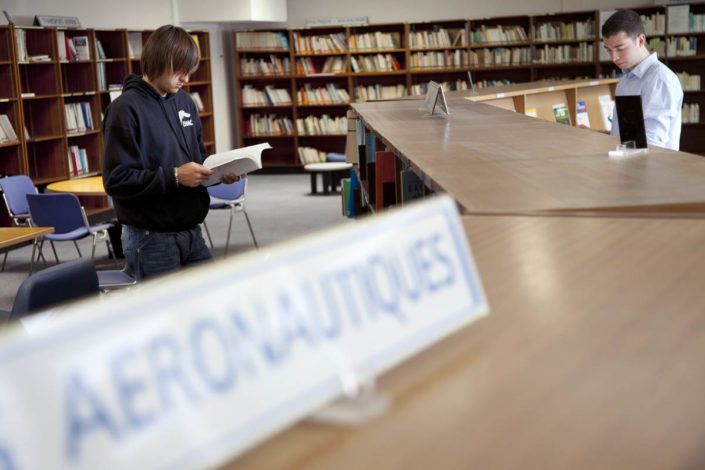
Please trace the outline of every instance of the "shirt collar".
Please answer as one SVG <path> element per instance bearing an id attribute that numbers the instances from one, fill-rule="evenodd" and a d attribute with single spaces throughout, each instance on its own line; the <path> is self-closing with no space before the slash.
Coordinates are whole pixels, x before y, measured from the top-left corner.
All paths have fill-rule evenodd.
<path id="1" fill-rule="evenodd" d="M 658 60 L 656 52 L 653 52 L 638 64 L 633 70 L 629 71 L 625 69 L 623 71 L 625 75 L 631 75 L 641 78 L 652 65 Z"/>

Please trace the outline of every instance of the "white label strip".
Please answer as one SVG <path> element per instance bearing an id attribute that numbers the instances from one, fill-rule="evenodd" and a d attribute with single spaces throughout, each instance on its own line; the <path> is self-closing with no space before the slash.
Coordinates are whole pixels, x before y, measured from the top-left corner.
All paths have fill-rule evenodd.
<path id="1" fill-rule="evenodd" d="M 439 196 L 272 249 L 221 261 L 142 285 L 127 295 L 82 302 L 54 314 L 48 325 L 29 334 L 18 327 L 0 336 L 0 467 L 70 469 L 180 468 L 193 469 L 216 466 L 324 405 L 342 393 L 341 376 L 357 371 L 377 375 L 488 312 L 488 307 L 454 203 L 449 196 Z"/>

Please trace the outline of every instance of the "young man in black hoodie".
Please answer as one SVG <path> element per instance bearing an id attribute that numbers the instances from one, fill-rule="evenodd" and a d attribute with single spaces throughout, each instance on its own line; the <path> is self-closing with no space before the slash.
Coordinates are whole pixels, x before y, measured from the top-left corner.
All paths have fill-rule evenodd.
<path id="1" fill-rule="evenodd" d="M 165 25 L 156 30 L 145 43 L 141 60 L 143 76 L 129 75 L 124 80 L 122 94 L 107 108 L 102 126 L 105 143 L 103 166 L 103 180 L 106 191 L 112 198 L 118 219 L 123 225 L 122 242 L 127 264 L 139 279 L 174 270 L 182 266 L 210 259 L 211 255 L 203 239 L 199 225 L 204 219 L 209 209 L 209 194 L 201 183 L 213 172 L 202 165 L 207 153 L 202 137 L 202 129 L 197 110 L 190 96 L 181 89 L 198 67 L 200 56 L 198 47 L 187 32 L 177 26 Z M 225 175 L 221 181 L 228 184 L 240 179 L 235 175 Z"/>

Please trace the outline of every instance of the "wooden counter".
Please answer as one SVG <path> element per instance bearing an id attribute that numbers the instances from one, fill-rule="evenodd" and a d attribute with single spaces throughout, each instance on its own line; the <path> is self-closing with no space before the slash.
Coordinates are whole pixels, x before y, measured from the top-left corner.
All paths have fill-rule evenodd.
<path id="1" fill-rule="evenodd" d="M 398 156 L 403 158 L 431 189 L 450 193 L 466 213 L 487 214 L 553 214 L 563 212 L 579 213 L 608 211 L 622 214 L 675 213 L 705 216 L 705 158 L 696 155 L 672 151 L 652 146 L 647 155 L 618 160 L 608 158 L 608 151 L 614 149 L 619 142 L 617 138 L 589 130 L 560 125 L 458 97 L 449 99 L 450 116 L 446 118 L 428 117 L 418 110 L 419 100 L 352 104 L 353 108 L 365 126 Z"/>
<path id="2" fill-rule="evenodd" d="M 394 396 L 393 408 L 381 417 L 355 430 L 302 422 L 226 465 L 226 469 L 319 469 L 602 468 L 703 468 L 705 461 L 702 444 L 705 433 L 705 376 L 702 363 L 705 356 L 705 311 L 701 284 L 705 271 L 705 226 L 700 220 L 676 219 L 464 216 L 465 225 L 491 307 L 490 315 L 396 368 L 381 379 L 380 388 Z"/>

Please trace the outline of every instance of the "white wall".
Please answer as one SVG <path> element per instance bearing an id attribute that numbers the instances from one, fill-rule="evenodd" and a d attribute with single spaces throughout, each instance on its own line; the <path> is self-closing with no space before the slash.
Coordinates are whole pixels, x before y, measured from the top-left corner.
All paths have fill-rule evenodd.
<path id="1" fill-rule="evenodd" d="M 371 23 L 433 20 L 535 14 L 550 12 L 575 11 L 640 6 L 649 4 L 648 0 L 536 0 L 531 1 L 515 0 L 494 1 L 478 0 L 409 0 L 405 3 L 391 0 L 359 0 L 351 1 L 329 0 L 287 0 L 287 12 L 289 20 L 285 23 L 180 23 L 177 0 L 0 0 L 0 8 L 8 11 L 17 24 L 30 25 L 35 14 L 77 16 L 84 27 L 93 28 L 119 28 L 150 29 L 165 24 L 178 24 L 189 29 L 202 29 L 210 31 L 216 146 L 217 151 L 229 150 L 237 144 L 237 133 L 232 42 L 232 29 L 257 29 L 275 27 L 292 27 L 305 26 L 306 17 L 317 19 L 350 16 L 367 16 Z"/>
<path id="2" fill-rule="evenodd" d="M 82 26 L 90 28 L 121 28 L 148 29 L 173 22 L 172 0 L 119 0 L 115 1 L 95 0 L 0 0 L 0 5 L 11 14 L 16 24 L 30 25 L 36 14 L 44 15 L 73 16 L 78 17 Z"/>
<path id="3" fill-rule="evenodd" d="M 406 1 L 380 0 L 333 1 L 329 0 L 288 0 L 288 25 L 292 27 L 304 26 L 307 18 L 316 19 L 342 17 L 368 17 L 371 23 L 435 20 L 462 18 L 475 18 L 531 14 L 554 13 L 565 11 L 574 11 L 633 7 L 653 4 L 648 0 L 531 0 L 527 1 L 517 0 L 501 0 L 497 1 L 479 0 L 410 0 Z"/>

